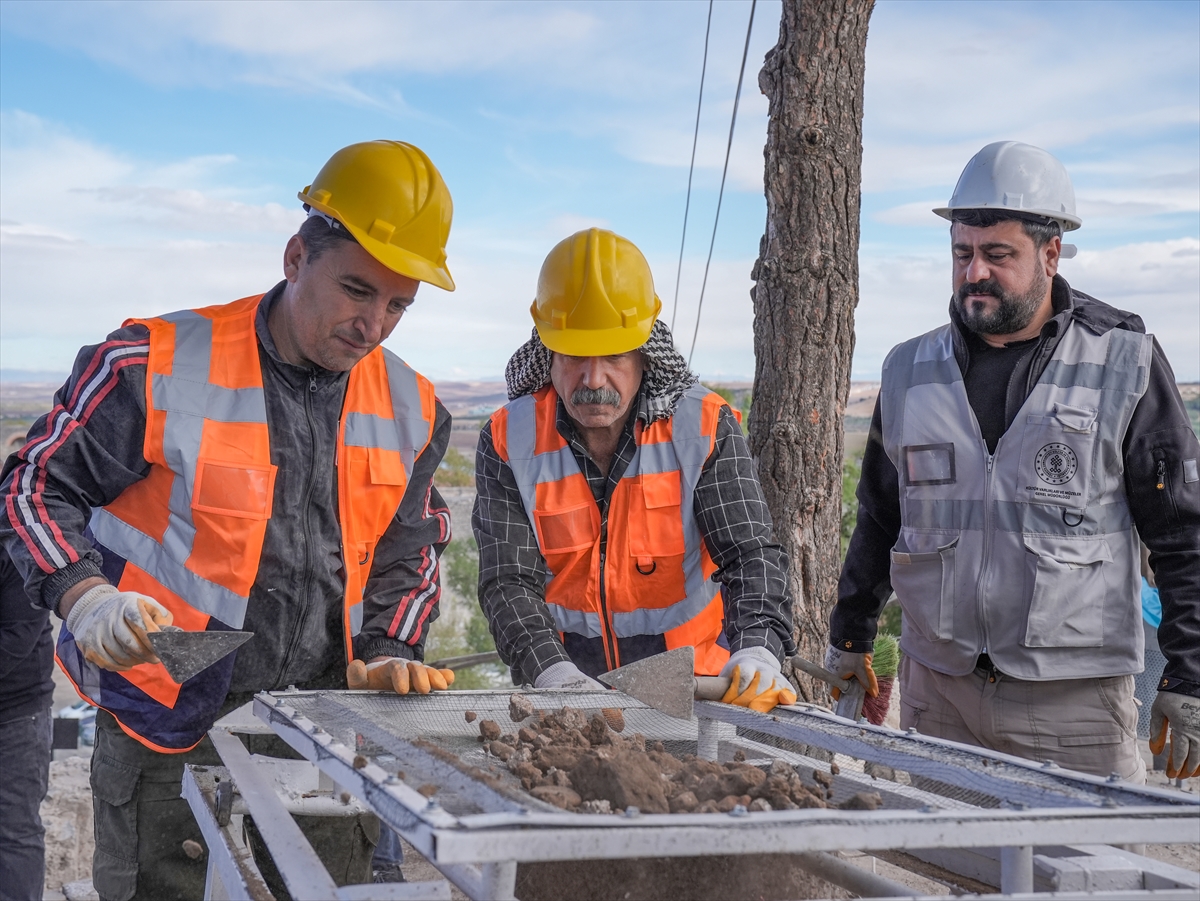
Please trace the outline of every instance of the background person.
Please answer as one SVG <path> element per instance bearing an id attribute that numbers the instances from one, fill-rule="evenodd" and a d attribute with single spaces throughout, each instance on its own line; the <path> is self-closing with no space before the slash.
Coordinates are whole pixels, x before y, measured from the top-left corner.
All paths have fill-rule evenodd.
<path id="1" fill-rule="evenodd" d="M 878 614 L 893 588 L 902 607 L 901 727 L 1101 775 L 1143 781 L 1145 768 L 1137 747 L 1133 675 L 1144 667 L 1138 537 L 1146 544 L 1163 604 L 1159 641 L 1167 662 L 1153 706 L 1152 747 L 1172 735 L 1168 775 L 1195 775 L 1200 765 L 1200 452 L 1168 362 L 1140 319 L 1071 288 L 1058 273 L 1062 232 L 1080 227 L 1071 181 L 1060 162 L 1039 147 L 1000 141 L 984 148 L 967 164 L 948 206 L 934 212 L 952 221 L 953 289 L 949 324 L 893 348 L 886 361 L 858 489 L 859 511 L 831 619 L 827 667 L 868 681 Z"/>
<path id="2" fill-rule="evenodd" d="M 48 609 L 33 604 L 25 592 L 23 580 L 6 552 L 0 550 L 0 756 L 5 774 L 0 781 L 0 900 L 5 901 L 28 901 L 42 898 L 44 885 L 44 829 L 38 811 L 48 789 L 48 775 L 52 754 L 53 638 Z"/>

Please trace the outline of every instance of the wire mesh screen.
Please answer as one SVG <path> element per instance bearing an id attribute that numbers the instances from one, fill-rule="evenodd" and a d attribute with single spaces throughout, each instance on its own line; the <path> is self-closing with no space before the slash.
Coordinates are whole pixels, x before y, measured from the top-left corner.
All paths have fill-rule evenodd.
<path id="1" fill-rule="evenodd" d="M 719 705 L 698 704 L 698 710 L 736 716 L 738 723 L 708 719 L 685 721 L 664 715 L 616 692 L 536 692 L 524 696 L 540 710 L 553 714 L 567 705 L 589 716 L 606 708 L 621 709 L 626 738 L 639 734 L 681 759 L 704 750 L 722 763 L 736 760 L 768 770 L 782 762 L 808 783 L 820 787 L 825 806 L 849 809 L 954 809 L 1020 807 L 1090 807 L 1171 802 L 1122 785 L 1088 783 L 1059 771 L 1018 768 L 962 748 L 931 748 L 908 736 L 778 710 L 778 716 L 765 717 Z M 493 721 L 504 738 L 522 726 L 510 716 L 510 692 L 478 691 L 409 696 L 370 692 L 318 692 L 287 695 L 287 705 L 346 745 L 424 793 L 432 794 L 449 813 L 460 815 L 530 809 L 559 812 L 523 790 L 520 781 L 481 739 L 481 723 Z"/>

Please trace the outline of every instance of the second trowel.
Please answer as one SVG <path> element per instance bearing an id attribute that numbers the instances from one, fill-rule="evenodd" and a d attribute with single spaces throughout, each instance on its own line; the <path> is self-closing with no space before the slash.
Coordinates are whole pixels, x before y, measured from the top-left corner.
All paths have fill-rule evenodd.
<path id="1" fill-rule="evenodd" d="M 669 716 L 684 719 L 692 719 L 695 699 L 719 701 L 731 686 L 729 677 L 693 675 L 694 649 L 688 646 L 675 649 L 640 660 L 598 676 L 600 681 Z M 841 695 L 836 704 L 834 713 L 853 721 L 858 721 L 865 691 L 856 679 L 845 680 L 797 655 L 789 659 L 792 665 L 838 689 Z"/>
<path id="2" fill-rule="evenodd" d="M 177 683 L 182 683 L 195 676 L 235 650 L 251 638 L 256 633 L 243 631 L 186 631 L 175 626 L 167 626 L 146 633 L 152 647 L 170 676 Z"/>

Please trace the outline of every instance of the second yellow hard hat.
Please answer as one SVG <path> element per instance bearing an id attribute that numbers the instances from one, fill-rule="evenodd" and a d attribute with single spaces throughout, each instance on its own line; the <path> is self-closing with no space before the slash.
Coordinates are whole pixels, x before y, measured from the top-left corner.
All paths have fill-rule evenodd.
<path id="1" fill-rule="evenodd" d="M 336 152 L 320 171 L 312 183 L 297 195 L 301 201 L 342 223 L 365 250 L 390 270 L 453 292 L 455 284 L 446 264 L 446 251 L 453 211 L 451 196 L 442 176 L 426 154 L 413 145 L 398 141 L 380 140 L 350 145 Z"/>
<path id="2" fill-rule="evenodd" d="M 644 256 L 632 242 L 607 230 L 592 228 L 577 233 L 557 244 L 543 263 L 531 312 L 542 343 L 553 352 L 576 356 L 604 356 L 624 353 L 645 345 L 662 305 L 654 290 L 651 270 Z"/>

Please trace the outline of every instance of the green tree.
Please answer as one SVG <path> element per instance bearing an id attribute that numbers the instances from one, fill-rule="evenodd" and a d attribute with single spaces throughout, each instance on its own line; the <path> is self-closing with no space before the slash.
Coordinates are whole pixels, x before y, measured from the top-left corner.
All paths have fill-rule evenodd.
<path id="1" fill-rule="evenodd" d="M 462 626 L 453 630 L 446 627 L 432 629 L 426 647 L 425 660 L 432 660 L 496 650 L 485 615 L 477 602 L 478 584 L 478 552 L 473 537 L 452 540 L 442 555 L 441 565 L 443 587 L 449 590 L 449 596 L 443 594 L 443 603 L 464 603 L 468 613 Z M 484 689 L 501 687 L 508 682 L 507 668 L 500 663 L 475 666 L 457 670 L 453 689 Z"/>
<path id="2" fill-rule="evenodd" d="M 474 462 L 454 447 L 448 447 L 441 463 L 435 474 L 434 481 L 440 487 L 469 487 L 474 485 Z"/>

